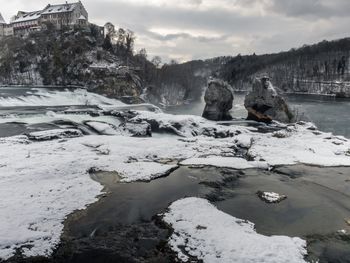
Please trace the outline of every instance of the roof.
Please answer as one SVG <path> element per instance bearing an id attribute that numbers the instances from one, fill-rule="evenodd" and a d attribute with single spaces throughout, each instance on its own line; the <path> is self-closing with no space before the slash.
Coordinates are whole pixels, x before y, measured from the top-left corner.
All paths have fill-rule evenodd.
<path id="1" fill-rule="evenodd" d="M 17 23 L 30 21 L 39 19 L 42 15 L 46 15 L 53 14 L 70 12 L 74 11 L 74 10 L 80 2 L 75 2 L 77 3 L 69 3 L 57 5 L 47 5 L 43 10 L 30 12 L 23 12 L 23 14 L 11 21 L 11 25 L 13 23 Z M 7 24 L 3 18 L 0 13 L 0 24 L 5 23 L 3 24 Z M 86 17 L 82 16 L 78 19 L 82 19 L 86 20 Z"/>
<path id="2" fill-rule="evenodd" d="M 56 13 L 71 12 L 74 10 L 77 5 L 77 3 L 65 3 L 67 4 L 52 5 L 48 5 L 43 11 L 43 15 Z"/>
<path id="3" fill-rule="evenodd" d="M 6 24 L 6 23 L 1 13 L 0 14 L 0 24 Z"/>
<path id="4" fill-rule="evenodd" d="M 32 11 L 34 12 L 29 12 L 24 14 L 24 15 L 21 16 L 16 18 L 15 20 L 11 21 L 11 23 L 16 23 L 30 21 L 35 20 L 39 18 L 40 18 L 40 17 L 42 13 L 42 11 Z"/>
<path id="5" fill-rule="evenodd" d="M 54 5 L 48 5 L 42 10 L 30 12 L 21 12 L 24 13 L 10 22 L 12 23 L 17 23 L 30 21 L 39 19 L 42 15 L 52 14 L 70 12 L 74 11 L 74 10 L 79 3 L 79 2 L 75 3 L 69 3 Z M 0 24 L 1 22 L 1 18 L 2 18 L 0 13 Z"/>
<path id="6" fill-rule="evenodd" d="M 82 15 L 77 19 L 80 20 L 86 20 L 86 17 Z"/>

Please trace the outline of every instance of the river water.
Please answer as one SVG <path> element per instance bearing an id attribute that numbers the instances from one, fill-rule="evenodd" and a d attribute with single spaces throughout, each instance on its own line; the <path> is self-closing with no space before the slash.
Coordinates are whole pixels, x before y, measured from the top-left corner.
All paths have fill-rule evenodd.
<path id="1" fill-rule="evenodd" d="M 350 139 L 350 99 L 342 99 L 328 96 L 310 95 L 289 95 L 285 97 L 290 106 L 297 111 L 298 115 L 302 117 L 302 119 L 310 121 L 316 124 L 319 129 L 326 132 L 331 132 L 337 135 L 342 135 Z M 202 100 L 181 106 L 169 107 L 165 111 L 174 114 L 184 114 L 201 115 L 205 106 L 205 102 Z M 244 107 L 244 100 L 245 94 L 240 93 L 235 95 L 234 105 L 231 114 L 234 118 L 246 118 L 247 113 Z"/>
<path id="2" fill-rule="evenodd" d="M 98 104 L 112 104 L 117 102 L 82 90 L 50 89 L 40 89 L 25 87 L 2 87 L 0 90 L 0 116 L 9 116 L 28 117 L 40 114 L 44 115 L 49 111 L 60 111 L 74 108 L 74 110 L 92 108 Z M 307 95 L 288 95 L 286 98 L 291 107 L 296 110 L 299 116 L 306 120 L 314 122 L 320 130 L 344 136 L 350 138 L 350 99 L 341 99 L 327 96 Z M 205 106 L 204 99 L 181 106 L 169 107 L 164 110 L 165 112 L 175 114 L 201 115 Z M 244 100 L 245 94 L 239 93 L 235 95 L 234 105 L 231 113 L 234 118 L 241 119 L 246 117 L 247 113 L 244 107 Z M 6 136 L 13 135 L 24 132 L 25 128 L 18 121 L 9 128 L 9 124 L 3 124 L 0 128 L 0 136 Z"/>
<path id="3" fill-rule="evenodd" d="M 181 167 L 169 176 L 146 183 L 142 182 L 123 184 L 119 183 L 118 176 L 110 173 L 93 175 L 92 178 L 102 184 L 108 193 L 105 197 L 85 210 L 71 214 L 67 219 L 61 245 L 48 262 L 173 262 L 170 254 L 159 248 L 160 242 L 166 240 L 169 233 L 155 223 L 154 216 L 165 211 L 171 202 L 187 196 L 196 196 L 208 199 L 221 210 L 233 216 L 249 220 L 255 223 L 258 232 L 267 235 L 285 235 L 302 237 L 309 242 L 308 250 L 310 260 L 318 259 L 322 262 L 347 262 L 350 257 L 349 242 L 336 232 L 342 229 L 350 231 L 344 219 L 348 219 L 350 214 L 349 168 L 322 168 L 303 166 L 280 167 L 271 171 L 252 170 L 240 171 L 205 167 L 194 169 Z M 61 127 L 82 123 L 86 117 L 81 117 L 83 111 L 92 112 L 96 109 L 95 105 L 106 105 L 118 102 L 81 90 L 75 91 L 22 88 L 0 88 L 0 137 L 20 134 L 31 131 Z M 321 130 L 350 137 L 350 100 L 346 100 L 317 96 L 293 96 L 286 97 L 290 105 L 306 118 L 315 123 Z M 258 190 L 281 192 L 288 196 L 287 200 L 277 205 L 268 205 L 255 196 Z M 204 108 L 204 102 L 200 101 L 186 105 L 164 109 L 167 113 L 201 115 Z M 232 115 L 238 119 L 246 118 L 246 111 L 244 107 L 244 94 L 236 94 Z M 103 121 L 113 121 L 105 117 L 93 117 Z"/>

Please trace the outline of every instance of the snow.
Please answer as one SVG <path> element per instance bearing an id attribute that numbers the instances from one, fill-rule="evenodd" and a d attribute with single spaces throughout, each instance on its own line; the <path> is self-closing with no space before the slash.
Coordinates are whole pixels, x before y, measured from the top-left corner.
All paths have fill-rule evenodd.
<path id="1" fill-rule="evenodd" d="M 123 178 L 121 181 L 123 182 L 144 181 L 149 181 L 166 175 L 178 168 L 178 165 L 171 165 L 161 164 L 154 162 L 136 162 L 134 163 L 128 163 L 121 165 L 118 171 Z"/>
<path id="2" fill-rule="evenodd" d="M 257 233 L 254 228 L 254 224 L 231 216 L 221 211 L 204 199 L 196 198 L 192 197 L 179 200 L 170 205 L 168 212 L 164 214 L 163 220 L 173 228 L 174 232 L 168 240 L 169 244 L 173 251 L 177 253 L 178 258 L 184 262 L 190 262 L 189 256 L 197 258 L 201 260 L 205 263 L 231 263 L 236 262 L 243 263 L 254 263 L 258 262 L 275 263 L 305 263 L 304 256 L 307 254 L 305 241 L 296 237 L 293 238 L 285 236 L 265 236 Z"/>
<path id="3" fill-rule="evenodd" d="M 102 122 L 92 121 L 87 121 L 89 122 L 85 122 L 85 124 L 97 131 L 101 134 L 106 135 L 120 135 L 121 133 L 116 130 L 118 129 L 110 124 Z"/>
<path id="4" fill-rule="evenodd" d="M 83 136 L 82 132 L 80 130 L 74 129 L 52 129 L 54 130 L 49 130 L 34 132 L 32 132 L 28 134 L 28 138 L 35 140 L 46 140 L 55 139 L 70 138 Z"/>
<path id="5" fill-rule="evenodd" d="M 38 142 L 32 143 L 23 136 L 4 138 L 0 139 L 0 223 L 0 251 L 4 258 L 10 257 L 16 249 L 29 244 L 33 247 L 21 250 L 25 256 L 41 255 L 46 256 L 50 255 L 59 242 L 63 227 L 63 222 L 67 215 L 78 209 L 82 209 L 97 200 L 96 196 L 100 195 L 103 187 L 91 179 L 87 171 L 93 169 L 99 171 L 116 171 L 122 178 L 122 182 L 130 182 L 138 180 L 149 180 L 165 175 L 178 166 L 157 163 L 164 159 L 182 160 L 184 158 L 198 157 L 206 153 L 221 154 L 231 146 L 226 142 L 214 143 L 219 147 L 212 149 L 213 140 L 208 140 L 201 138 L 191 141 L 180 140 L 176 137 L 164 138 L 138 138 L 119 136 L 89 136 L 59 140 Z"/>
<path id="6" fill-rule="evenodd" d="M 90 178 L 88 171 L 109 171 L 119 173 L 122 182 L 147 181 L 166 175 L 180 165 L 207 165 L 237 169 L 260 168 L 266 169 L 270 166 L 302 163 L 327 166 L 350 166 L 350 143 L 348 139 L 317 131 L 311 124 L 303 123 L 287 126 L 282 134 L 270 133 L 259 133 L 246 127 L 234 125 L 230 126 L 219 125 L 200 117 L 139 111 L 136 117 L 129 121 L 145 125 L 142 121 L 155 122 L 179 135 L 149 138 L 136 138 L 124 133 L 112 136 L 96 135 L 37 142 L 33 142 L 26 136 L 18 136 L 0 139 L 0 241 L 0 257 L 4 259 L 9 258 L 18 248 L 26 256 L 40 255 L 48 256 L 59 243 L 65 218 L 77 209 L 83 209 L 88 205 L 94 203 L 102 192 L 102 186 Z M 246 256 L 248 260 L 238 262 L 254 262 L 252 258 L 258 258 L 256 262 L 261 262 L 262 258 L 268 262 L 303 262 L 302 258 L 304 242 L 299 239 L 293 239 L 286 237 L 266 237 L 258 234 L 254 231 L 251 223 L 243 222 L 220 212 L 208 203 L 198 199 L 190 201 L 181 201 L 173 204 L 167 218 L 180 236 L 172 236 L 171 245 L 181 258 L 185 257 L 176 244 L 183 244 L 185 237 L 190 237 L 186 245 L 195 256 L 202 257 L 205 262 L 217 262 L 216 255 L 220 255 L 224 262 L 233 262 Z M 116 104 L 120 102 L 81 90 L 57 92 L 40 90 L 38 93 L 18 98 L 0 98 L 0 104 L 5 102 L 9 105 L 27 105 L 36 106 L 44 104 L 56 105 L 60 102 L 72 104 L 89 101 L 95 104 Z M 97 129 L 106 133 L 113 133 L 112 128 L 120 126 L 120 121 L 112 116 L 92 117 L 88 115 L 60 114 L 50 112 L 46 115 L 21 118 L 12 117 L 0 119 L 0 122 L 24 120 L 28 123 L 40 123 L 48 121 L 67 119 L 79 123 L 87 121 Z M 44 137 L 60 134 L 62 129 L 34 133 L 35 136 Z M 247 156 L 236 152 L 237 147 L 247 151 Z M 172 164 L 163 164 L 165 160 L 172 160 Z M 184 221 L 175 221 L 176 217 L 181 217 Z M 286 260 L 276 260 L 277 255 Z M 243 251 L 237 254 L 232 250 Z"/>
<path id="7" fill-rule="evenodd" d="M 33 106 L 37 107 L 42 106 L 55 106 L 78 105 L 110 105 L 121 106 L 125 105 L 125 104 L 117 100 L 104 97 L 104 96 L 89 92 L 84 89 L 67 90 L 57 90 L 41 89 L 37 88 L 29 90 L 26 95 L 17 97 L 0 97 L 0 107 L 16 107 Z"/>
<path id="8" fill-rule="evenodd" d="M 42 13 L 42 11 L 32 11 L 34 12 L 30 12 L 23 15 L 17 18 L 13 21 L 11 21 L 11 24 L 14 24 L 24 22 L 35 20 L 37 20 L 41 17 Z"/>
<path id="9" fill-rule="evenodd" d="M 325 133 L 313 130 L 312 125 L 307 123 L 302 125 L 296 124 L 289 128 L 288 136 L 283 138 L 275 137 L 273 133 L 263 134 L 256 134 L 252 136 L 253 143 L 248 153 L 257 160 L 264 159 L 270 166 L 285 165 L 291 165 L 300 163 L 309 165 L 328 166 L 350 166 L 350 144 L 349 140 L 343 137 L 335 136 L 329 133 Z"/>
<path id="10" fill-rule="evenodd" d="M 0 119 L 0 123 L 9 123 L 18 122 L 27 124 L 31 125 L 35 124 L 46 123 L 61 121 L 74 122 L 72 123 L 82 124 L 88 122 L 93 122 L 108 123 L 108 124 L 116 127 L 120 125 L 121 121 L 114 117 L 110 116 L 101 116 L 93 117 L 88 114 L 62 114 L 49 111 L 45 114 L 25 115 L 20 115 L 18 116 L 14 115 L 6 116 Z"/>
<path id="11" fill-rule="evenodd" d="M 145 109 L 150 111 L 155 112 L 161 113 L 162 112 L 159 107 L 156 106 L 152 104 L 142 103 L 144 104 L 139 104 L 125 105 L 127 104 L 121 105 L 110 105 L 100 104 L 99 107 L 100 108 L 105 111 L 116 111 L 135 110 L 145 110 Z"/>
<path id="12" fill-rule="evenodd" d="M 43 11 L 43 14 L 49 14 L 58 13 L 67 12 L 71 12 L 77 7 L 77 3 L 65 3 L 67 4 L 50 5 L 46 7 Z"/>
<path id="13" fill-rule="evenodd" d="M 249 129 L 245 127 L 237 126 L 230 126 L 218 125 L 216 122 L 210 121 L 198 116 L 188 115 L 174 115 L 156 112 L 142 111 L 138 111 L 138 115 L 132 120 L 137 121 L 141 121 L 156 122 L 159 124 L 159 128 L 164 129 L 172 130 L 176 134 L 183 137 L 194 137 L 200 135 L 207 135 L 213 136 L 219 133 L 233 135 L 238 135 L 237 131 L 245 133 L 249 131 Z"/>
<path id="14" fill-rule="evenodd" d="M 284 195 L 283 195 L 273 192 L 261 192 L 260 190 L 257 194 L 261 199 L 268 203 L 276 203 L 280 202 L 285 199 L 288 198 Z"/>
<path id="15" fill-rule="evenodd" d="M 198 158 L 193 158 L 187 159 L 182 162 L 181 161 L 181 165 L 202 166 L 202 165 L 209 166 L 228 168 L 235 169 L 243 169 L 258 168 L 267 169 L 268 167 L 267 163 L 263 162 L 251 161 L 246 161 L 248 160 L 242 158 L 228 157 L 224 157 L 212 156 L 214 157 Z"/>
<path id="16" fill-rule="evenodd" d="M 199 137 L 203 135 L 215 137 L 215 134 L 222 134 L 227 135 L 227 138 L 221 139 L 215 139 L 215 142 L 229 142 L 248 149 L 248 155 L 256 161 L 261 161 L 266 162 L 271 166 L 301 164 L 317 165 L 322 166 L 350 166 L 350 141 L 342 136 L 334 136 L 330 133 L 326 133 L 317 131 L 312 123 L 300 123 L 287 126 L 285 131 L 279 133 L 283 133 L 283 136 L 276 135 L 277 133 L 260 133 L 252 131 L 248 128 L 236 125 L 230 126 L 219 125 L 214 122 L 208 121 L 198 116 L 182 115 L 174 115 L 150 112 L 140 112 L 133 120 L 139 121 L 143 120 L 148 121 L 155 121 L 159 123 L 159 127 L 166 128 L 183 137 Z"/>

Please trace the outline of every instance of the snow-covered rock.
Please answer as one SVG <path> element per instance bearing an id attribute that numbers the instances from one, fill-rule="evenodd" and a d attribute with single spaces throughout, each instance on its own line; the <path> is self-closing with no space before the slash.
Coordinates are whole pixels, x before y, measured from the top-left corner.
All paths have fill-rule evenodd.
<path id="1" fill-rule="evenodd" d="M 291 165 L 300 163 L 304 164 L 324 166 L 350 166 L 350 155 L 349 151 L 350 147 L 350 141 L 344 137 L 338 136 L 333 136 L 331 133 L 315 132 L 312 124 L 306 123 L 290 125 L 288 136 L 282 138 L 276 137 L 273 133 L 261 134 L 257 134 L 252 135 L 253 143 L 249 150 L 248 154 L 256 160 L 265 160 L 270 166 L 285 165 Z"/>
<path id="2" fill-rule="evenodd" d="M 279 95 L 273 86 L 268 77 L 262 77 L 264 78 L 254 80 L 253 85 L 252 91 L 246 96 L 244 104 L 248 112 L 248 119 L 253 120 L 264 122 L 270 122 L 273 120 L 288 123 L 295 121 L 295 117 L 288 105 L 283 97 Z"/>
<path id="3" fill-rule="evenodd" d="M 28 134 L 27 135 L 30 140 L 37 141 L 53 140 L 57 139 L 70 138 L 79 137 L 83 136 L 83 134 L 80 130 L 74 129 L 55 129 L 51 130 L 46 130 L 42 131 L 32 132 Z"/>
<path id="4" fill-rule="evenodd" d="M 122 133 L 113 125 L 108 123 L 95 121 L 86 121 L 85 124 L 100 134 L 105 135 L 119 135 Z"/>
<path id="5" fill-rule="evenodd" d="M 235 262 L 240 263 L 254 263 L 258 262 L 275 263 L 305 263 L 304 257 L 307 254 L 305 241 L 296 237 L 293 238 L 285 236 L 266 236 L 259 234 L 255 231 L 253 223 L 233 217 L 219 210 L 206 200 L 198 198 L 188 198 L 179 200 L 170 205 L 169 210 L 164 215 L 163 220 L 172 227 L 174 232 L 169 239 L 169 244 L 172 250 L 176 252 L 179 259 L 184 262 L 190 262 L 190 257 L 194 257 L 206 263 L 231 263 Z"/>
<path id="6" fill-rule="evenodd" d="M 129 132 L 111 136 L 95 135 L 46 141 L 33 142 L 26 136 L 18 136 L 0 139 L 0 258 L 9 258 L 18 248 L 25 256 L 40 255 L 49 256 L 59 242 L 65 218 L 72 212 L 96 201 L 103 187 L 91 179 L 88 170 L 117 172 L 125 183 L 139 180 L 149 180 L 166 175 L 177 167 L 177 163 L 184 165 L 210 165 L 237 169 L 256 168 L 266 168 L 271 166 L 302 163 L 325 166 L 350 166 L 350 142 L 346 138 L 317 131 L 313 125 L 308 123 L 293 124 L 286 127 L 286 136 L 276 136 L 273 132 L 259 133 L 253 129 L 236 125 L 228 126 L 220 125 L 197 116 L 176 116 L 167 114 L 150 112 L 134 112 L 124 121 L 141 124 L 145 123 L 169 131 L 180 136 L 166 136 L 139 138 L 131 137 Z M 43 118 L 50 120 L 69 119 L 81 123 L 94 120 L 90 115 L 62 115 L 51 113 L 47 116 L 44 116 L 39 120 L 34 117 L 26 118 L 27 123 L 41 123 Z M 117 127 L 121 126 L 121 121 L 113 116 L 99 116 L 95 121 Z M 284 251 L 294 259 L 298 251 L 296 247 L 293 253 L 286 250 L 284 244 L 293 244 L 293 240 L 285 237 L 281 239 L 281 247 L 275 248 Z M 275 239 L 261 236 L 251 230 L 249 235 L 256 244 Z M 205 213 L 216 215 L 215 209 L 203 205 Z M 210 230 L 213 237 L 213 243 L 224 244 L 218 240 L 214 230 Z M 164 160 L 173 160 L 172 164 L 162 164 Z M 45 137 L 51 131 L 38 134 Z M 225 256 L 227 251 L 220 247 L 225 253 L 219 255 Z M 224 236 L 228 241 L 232 236 Z M 243 229 L 249 229 L 243 223 Z M 208 226 L 212 223 L 204 221 Z M 1 118 L 0 122 L 8 121 Z"/>
<path id="7" fill-rule="evenodd" d="M 278 203 L 286 199 L 288 197 L 284 195 L 283 195 L 273 192 L 268 192 L 258 191 L 257 194 L 260 199 L 267 203 Z"/>

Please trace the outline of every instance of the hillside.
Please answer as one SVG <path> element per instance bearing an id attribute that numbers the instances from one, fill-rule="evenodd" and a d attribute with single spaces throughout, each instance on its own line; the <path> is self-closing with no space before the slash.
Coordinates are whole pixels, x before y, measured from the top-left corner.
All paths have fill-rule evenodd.
<path id="1" fill-rule="evenodd" d="M 48 24 L 45 30 L 31 33 L 27 38 L 9 37 L 0 39 L 0 85 L 52 86 L 61 86 L 65 87 L 76 86 L 85 87 L 91 91 L 118 98 L 125 97 L 142 98 L 147 101 L 160 105 L 178 105 L 185 102 L 199 99 L 210 75 L 214 71 L 219 70 L 221 61 L 215 59 L 204 61 L 199 60 L 181 64 L 174 63 L 161 66 L 156 65 L 148 60 L 146 51 L 134 54 L 133 47 L 135 37 L 131 31 L 120 29 L 111 33 L 112 37 L 102 35 L 97 26 L 93 25 L 86 27 L 65 28 L 61 30 L 57 30 Z M 127 101 L 141 101 L 138 99 L 134 100 Z M 113 38 L 118 40 L 113 42 Z M 118 39 L 123 39 L 122 43 Z M 121 32 L 125 35 L 120 36 Z"/>
<path id="2" fill-rule="evenodd" d="M 219 72 L 222 78 L 229 82 L 237 89 L 244 90 L 249 88 L 251 84 L 251 80 L 254 76 L 266 74 L 270 76 L 274 84 L 280 89 L 286 92 L 297 93 L 310 93 L 350 97 L 350 68 L 349 64 L 350 58 L 350 38 L 346 38 L 341 40 L 331 41 L 326 41 L 313 45 L 275 54 L 262 55 L 236 56 L 223 65 Z"/>
<path id="3" fill-rule="evenodd" d="M 217 58 L 205 60 L 195 60 L 180 64 L 175 63 L 173 64 L 166 64 L 153 72 L 153 78 L 149 81 L 149 85 L 146 92 L 148 99 L 157 104 L 172 105 L 176 105 L 181 104 L 187 101 L 191 101 L 200 99 L 207 85 L 208 78 L 215 72 L 220 70 L 223 62 L 228 60 L 222 56 L 221 58 Z"/>
<path id="4" fill-rule="evenodd" d="M 9 37 L 0 39 L 0 85 L 57 86 L 82 86 L 92 91 L 105 94 L 109 96 L 119 98 L 127 96 L 137 98 L 141 97 L 145 100 L 158 105 L 178 105 L 190 101 L 197 100 L 201 97 L 210 76 L 214 75 L 228 81 L 237 90 L 247 90 L 251 88 L 251 81 L 253 77 L 266 74 L 270 76 L 275 86 L 283 92 L 334 95 L 342 97 L 350 97 L 350 38 L 333 41 L 326 41 L 313 45 L 275 54 L 238 56 L 234 57 L 220 57 L 204 60 L 195 60 L 180 64 L 176 63 L 165 64 L 161 67 L 149 61 L 146 52 L 133 53 L 133 42 L 136 36 L 125 37 L 125 43 L 112 43 L 111 39 L 101 34 L 98 27 L 94 25 L 57 30 L 49 24 L 44 31 L 31 33 L 27 38 Z M 126 34 L 132 31 L 121 31 Z"/>
<path id="5" fill-rule="evenodd" d="M 105 40 L 98 27 L 93 24 L 88 27 L 83 27 L 67 28 L 63 30 L 57 30 L 52 27 L 48 26 L 46 30 L 31 33 L 27 38 L 11 37 L 0 39 L 0 85 L 54 86 L 82 86 L 94 91 L 116 97 L 127 96 L 139 96 L 142 92 L 142 81 L 137 73 L 136 67 L 132 62 L 131 55 L 104 48 Z"/>

